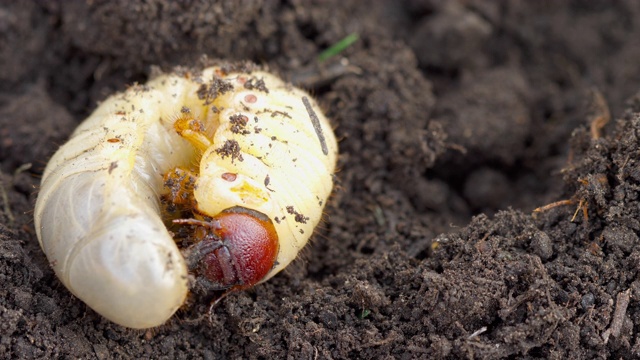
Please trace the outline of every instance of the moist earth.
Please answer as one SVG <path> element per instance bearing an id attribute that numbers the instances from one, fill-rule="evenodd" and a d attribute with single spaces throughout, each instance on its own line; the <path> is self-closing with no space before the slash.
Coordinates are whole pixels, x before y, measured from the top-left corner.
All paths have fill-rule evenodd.
<path id="1" fill-rule="evenodd" d="M 153 0 L 144 2 L 68 1 L 0 1 L 0 358 L 4 358 L 325 359 L 497 359 L 502 358 L 579 359 L 640 357 L 640 247 L 640 146 L 640 3 L 633 1 L 543 1 L 417 0 L 364 2 L 355 0 L 177 2 Z M 209 304 L 194 299 L 163 326 L 145 331 L 126 329 L 109 322 L 71 295 L 56 278 L 37 242 L 32 217 L 40 177 L 49 157 L 101 100 L 159 71 L 194 66 L 213 59 L 255 62 L 310 90 L 332 121 L 341 144 L 336 187 L 312 242 L 293 265 L 266 283 L 228 296 L 209 312 Z M 353 33 L 359 40 L 326 61 L 318 60 L 319 53 Z"/>

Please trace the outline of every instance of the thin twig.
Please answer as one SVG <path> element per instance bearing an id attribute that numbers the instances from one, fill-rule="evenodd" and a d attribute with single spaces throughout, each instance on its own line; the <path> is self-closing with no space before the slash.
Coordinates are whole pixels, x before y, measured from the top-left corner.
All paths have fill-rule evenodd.
<path id="1" fill-rule="evenodd" d="M 596 114 L 590 124 L 590 129 L 591 135 L 593 139 L 599 139 L 602 135 L 602 130 L 606 124 L 610 121 L 611 118 L 609 108 L 603 95 L 598 89 L 594 88 L 593 93 L 594 102 L 593 104 L 595 108 Z"/>
<path id="2" fill-rule="evenodd" d="M 604 332 L 602 336 L 605 344 L 607 344 L 610 336 L 618 337 L 620 333 L 624 320 L 629 303 L 630 299 L 630 289 L 619 293 L 616 298 L 616 306 L 611 324 L 609 328 Z"/>
<path id="3" fill-rule="evenodd" d="M 468 340 L 472 339 L 483 333 L 487 331 L 487 327 L 485 326 L 482 327 L 467 337 Z"/>

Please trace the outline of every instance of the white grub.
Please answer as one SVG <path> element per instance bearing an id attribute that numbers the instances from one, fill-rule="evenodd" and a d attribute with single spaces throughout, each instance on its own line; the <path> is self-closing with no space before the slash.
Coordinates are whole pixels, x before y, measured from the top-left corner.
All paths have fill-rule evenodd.
<path id="1" fill-rule="evenodd" d="M 57 276 L 71 292 L 104 317 L 128 328 L 147 328 L 161 325 L 183 304 L 188 292 L 188 273 L 185 260 L 161 216 L 160 196 L 166 192 L 162 176 L 176 167 L 188 167 L 199 161 L 197 183 L 193 194 L 197 202 L 197 212 L 211 216 L 233 206 L 241 206 L 261 212 L 272 220 L 277 232 L 280 246 L 275 266 L 263 280 L 267 280 L 288 265 L 305 245 L 322 215 L 323 207 L 332 189 L 338 145 L 328 121 L 308 94 L 263 71 L 227 70 L 213 66 L 200 72 L 163 73 L 142 86 L 134 86 L 105 100 L 76 130 L 69 141 L 58 150 L 46 167 L 35 209 L 35 224 L 39 242 Z M 177 115 L 187 109 L 206 125 L 209 148 L 199 149 L 177 133 L 173 125 Z M 239 144 L 239 156 L 228 156 L 219 150 L 230 140 Z M 234 128 L 230 120 L 234 116 L 247 116 L 247 124 Z M 202 90 L 212 90 L 214 84 L 227 86 L 226 90 L 208 94 Z M 231 182 L 228 174 L 236 174 Z"/>

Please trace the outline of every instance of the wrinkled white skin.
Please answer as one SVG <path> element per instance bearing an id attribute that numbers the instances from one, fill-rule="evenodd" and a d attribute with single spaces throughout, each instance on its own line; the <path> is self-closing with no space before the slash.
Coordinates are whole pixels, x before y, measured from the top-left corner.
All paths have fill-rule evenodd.
<path id="1" fill-rule="evenodd" d="M 200 173 L 194 193 L 200 211 L 213 216 L 225 209 L 238 205 L 262 212 L 272 220 L 278 234 L 280 246 L 276 266 L 262 281 L 266 281 L 283 269 L 296 258 L 299 252 L 306 244 L 322 216 L 322 211 L 333 186 L 333 178 L 338 150 L 337 143 L 330 124 L 313 99 L 306 93 L 265 72 L 253 72 L 251 76 L 264 81 L 270 93 L 245 89 L 237 75 L 231 74 L 227 77 L 234 86 L 234 90 L 221 95 L 214 101 L 214 105 L 221 110 L 216 116 L 220 123 L 213 137 L 214 145 L 203 154 L 200 164 Z M 301 98 L 305 96 L 312 105 L 321 125 L 328 152 L 324 154 L 308 113 Z M 236 140 L 240 146 L 243 160 L 222 157 L 215 151 L 228 140 Z M 229 117 L 233 115 L 244 115 L 250 120 L 245 128 L 251 134 L 243 135 L 232 133 Z M 288 212 L 287 207 L 307 218 L 305 223 L 295 221 L 295 215 Z M 223 179 L 222 173 L 235 173 L 238 177 L 232 183 Z M 245 95 L 256 95 L 256 103 L 247 103 Z M 269 183 L 264 185 L 268 175 Z"/>
<path id="2" fill-rule="evenodd" d="M 215 67 L 204 70 L 201 78 L 188 78 L 174 74 L 159 76 L 144 86 L 135 86 L 106 100 L 78 128 L 67 143 L 60 148 L 47 165 L 35 209 L 35 223 L 38 239 L 57 276 L 71 292 L 104 317 L 125 327 L 144 328 L 157 326 L 165 322 L 183 303 L 188 291 L 186 262 L 161 220 L 159 196 L 165 192 L 162 175 L 178 166 L 188 168 L 197 161 L 196 149 L 174 131 L 173 121 L 185 105 L 214 131 L 212 147 L 203 154 L 195 194 L 199 211 L 212 217 L 228 207 L 240 205 L 262 212 L 271 218 L 278 232 L 280 247 L 276 265 L 263 281 L 273 276 L 291 262 L 306 243 L 320 219 L 323 207 L 330 193 L 338 146 L 329 124 L 313 100 L 309 98 L 320 121 L 328 152 L 324 154 L 301 98 L 307 94 L 266 73 L 230 74 L 224 78 L 235 88 L 214 100 L 221 113 L 212 112 L 197 95 L 198 88 L 213 77 Z M 240 144 L 243 160 L 222 157 L 214 151 L 231 138 Z M 246 125 L 252 135 L 239 135 L 230 131 L 229 115 L 246 114 L 251 121 Z M 253 78 L 264 79 L 269 93 L 245 89 L 240 79 Z M 306 224 L 296 222 L 287 209 L 289 205 L 307 218 Z M 221 173 L 237 173 L 236 181 L 222 180 Z M 257 101 L 250 105 L 243 100 L 247 94 L 256 95 Z M 271 180 L 265 184 L 267 174 Z"/>

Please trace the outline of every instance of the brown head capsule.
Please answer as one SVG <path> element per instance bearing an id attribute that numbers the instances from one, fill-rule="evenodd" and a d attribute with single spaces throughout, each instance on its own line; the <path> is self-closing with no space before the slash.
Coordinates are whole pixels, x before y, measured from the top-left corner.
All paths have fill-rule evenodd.
<path id="1" fill-rule="evenodd" d="M 250 287 L 261 281 L 274 268 L 279 248 L 279 241 L 274 225 L 266 215 L 243 207 L 238 206 L 225 210 L 210 220 L 182 219 L 174 220 L 175 224 L 194 225 L 192 238 L 198 241 L 185 252 L 190 271 L 206 282 L 210 290 L 238 290 Z"/>

